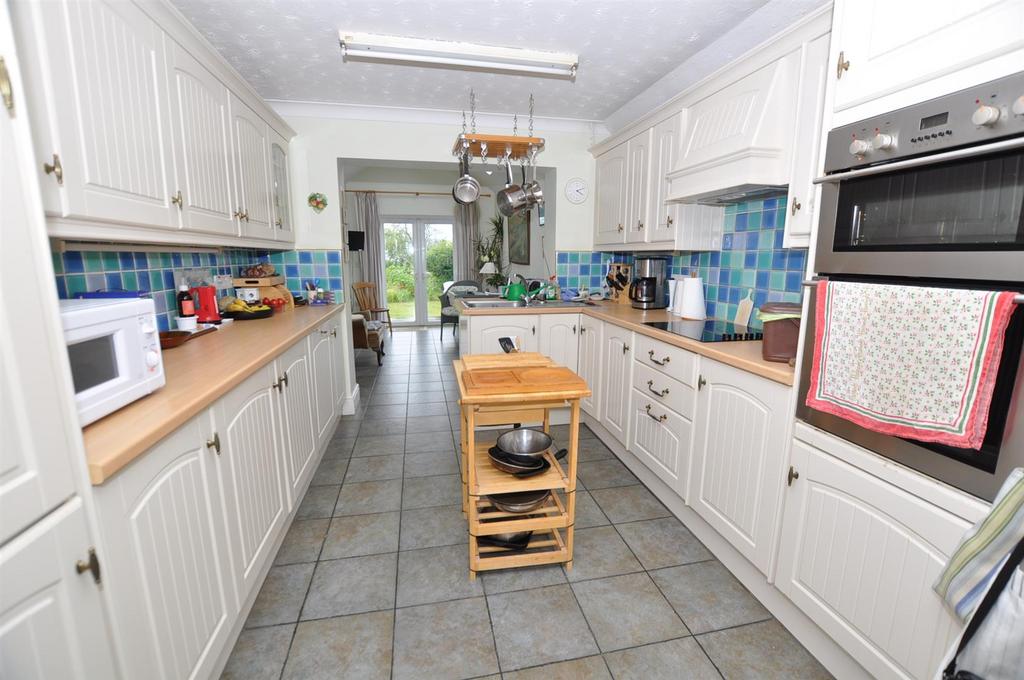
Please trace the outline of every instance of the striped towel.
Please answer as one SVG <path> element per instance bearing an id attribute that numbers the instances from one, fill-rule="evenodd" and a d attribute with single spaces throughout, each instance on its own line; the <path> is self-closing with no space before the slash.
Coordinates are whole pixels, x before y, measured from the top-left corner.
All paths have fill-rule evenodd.
<path id="1" fill-rule="evenodd" d="M 1015 308 L 1014 293 L 925 287 L 822 281 L 817 287 L 814 354 L 806 403 L 809 407 L 849 420 L 864 428 L 885 434 L 968 449 L 979 449 L 985 438 L 990 405 L 1003 348 L 1006 327 Z"/>
<path id="2" fill-rule="evenodd" d="M 999 568 L 1016 545 L 1024 536 L 1024 468 L 1015 468 L 1002 486 L 989 513 L 964 535 L 933 588 L 960 619 L 966 621 L 977 606 Z"/>

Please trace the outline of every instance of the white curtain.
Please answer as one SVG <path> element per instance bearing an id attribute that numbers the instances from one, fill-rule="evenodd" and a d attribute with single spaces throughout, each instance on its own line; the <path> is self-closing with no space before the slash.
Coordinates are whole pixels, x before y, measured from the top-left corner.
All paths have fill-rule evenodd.
<path id="1" fill-rule="evenodd" d="M 355 197 L 355 221 L 357 230 L 364 232 L 364 248 L 360 254 L 362 272 L 364 280 L 376 284 L 378 293 L 377 300 L 379 305 L 386 306 L 386 282 L 384 273 L 385 269 L 383 254 L 384 250 L 383 229 L 379 215 L 377 198 L 375 192 L 356 192 Z"/>
<path id="2" fill-rule="evenodd" d="M 475 251 L 475 243 L 478 238 L 478 225 L 479 215 L 477 203 L 473 202 L 467 205 L 456 204 L 454 210 L 454 280 L 479 280 L 479 274 Z"/>

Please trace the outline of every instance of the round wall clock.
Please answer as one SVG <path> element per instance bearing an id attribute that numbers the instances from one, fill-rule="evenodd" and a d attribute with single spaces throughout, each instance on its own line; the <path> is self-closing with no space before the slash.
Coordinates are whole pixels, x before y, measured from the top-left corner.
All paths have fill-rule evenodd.
<path id="1" fill-rule="evenodd" d="M 589 192 L 589 188 L 586 180 L 579 178 L 571 178 L 566 183 L 564 191 L 566 198 L 572 203 L 577 204 L 581 204 L 585 202 Z"/>

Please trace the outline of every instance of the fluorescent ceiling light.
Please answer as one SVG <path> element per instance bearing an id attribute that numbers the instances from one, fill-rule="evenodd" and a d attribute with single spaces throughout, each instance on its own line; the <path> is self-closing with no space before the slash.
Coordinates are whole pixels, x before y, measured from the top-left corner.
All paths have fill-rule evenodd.
<path id="1" fill-rule="evenodd" d="M 339 35 L 344 61 L 388 62 L 413 65 L 527 75 L 574 80 L 578 65 L 577 55 L 436 40 L 430 40 L 339 31 Z"/>

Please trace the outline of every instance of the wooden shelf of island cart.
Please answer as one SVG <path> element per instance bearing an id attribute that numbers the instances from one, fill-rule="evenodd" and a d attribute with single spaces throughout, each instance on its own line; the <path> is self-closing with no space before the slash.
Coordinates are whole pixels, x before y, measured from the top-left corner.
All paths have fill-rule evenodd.
<path id="1" fill-rule="evenodd" d="M 474 536 L 480 536 L 527 531 L 538 531 L 556 528 L 567 528 L 573 524 L 575 492 L 570 491 L 565 493 L 565 501 L 558 491 L 552 490 L 542 506 L 530 511 L 522 513 L 512 513 L 500 510 L 486 497 L 472 497 L 469 506 L 469 517 L 471 529 Z"/>
<path id="2" fill-rule="evenodd" d="M 468 496 L 477 497 L 495 494 L 510 493 L 550 489 L 569 491 L 575 490 L 575 480 L 570 480 L 562 465 L 554 457 L 550 450 L 542 455 L 550 464 L 550 468 L 543 473 L 529 477 L 521 478 L 497 469 L 491 462 L 487 451 L 494 443 L 476 443 L 475 454 L 472 458 L 475 465 L 475 483 L 468 488 Z"/>
<path id="3" fill-rule="evenodd" d="M 524 550 L 510 551 L 503 548 L 478 545 L 475 536 L 470 536 L 470 568 L 471 578 L 475 578 L 477 572 L 528 566 L 552 564 L 563 564 L 568 568 L 572 568 L 571 527 L 564 529 L 553 528 L 535 531 Z"/>
<path id="4" fill-rule="evenodd" d="M 482 142 L 487 144 L 487 157 L 491 159 L 498 159 L 505 156 L 506 149 L 510 149 L 513 160 L 529 159 L 531 148 L 536 148 L 538 153 L 544 149 L 545 139 L 538 137 L 528 137 L 513 135 L 498 135 L 463 133 L 458 136 L 453 145 L 453 154 L 458 156 L 462 152 L 464 140 L 469 142 L 469 152 L 472 157 L 480 159 L 483 155 L 481 146 Z"/>

